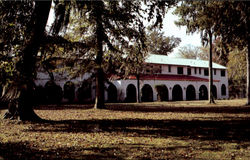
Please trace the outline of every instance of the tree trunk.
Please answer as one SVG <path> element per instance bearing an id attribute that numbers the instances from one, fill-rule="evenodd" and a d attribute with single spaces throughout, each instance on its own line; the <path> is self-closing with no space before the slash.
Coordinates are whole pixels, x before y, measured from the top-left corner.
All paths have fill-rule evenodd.
<path id="1" fill-rule="evenodd" d="M 209 43 L 210 47 L 209 54 L 209 103 L 215 103 L 213 94 L 212 90 L 213 86 L 213 75 L 212 60 L 212 34 L 210 30 L 209 33 Z"/>
<path id="2" fill-rule="evenodd" d="M 43 39 L 48 18 L 51 5 L 51 1 L 35 1 L 35 8 L 28 28 L 30 32 L 28 33 L 30 37 L 24 45 L 24 48 L 21 53 L 23 56 L 23 60 L 19 63 L 17 67 L 21 75 L 18 80 L 18 82 L 13 85 L 17 89 L 20 94 L 15 101 L 16 101 L 13 106 L 13 101 L 10 100 L 9 105 L 11 110 L 8 111 L 9 114 L 15 113 L 15 115 L 10 115 L 4 118 L 16 117 L 22 120 L 27 120 L 32 121 L 41 119 L 35 114 L 33 108 L 34 102 L 33 102 L 34 84 L 34 76 L 36 71 L 35 66 L 36 62 L 36 58 L 40 45 L 42 39 Z M 16 110 L 17 111 L 13 111 L 13 109 Z"/>
<path id="3" fill-rule="evenodd" d="M 138 74 L 136 75 L 137 83 L 137 103 L 140 103 L 141 102 L 140 89 L 140 75 Z"/>
<path id="4" fill-rule="evenodd" d="M 247 57 L 247 93 L 246 91 L 247 96 L 246 94 L 247 100 L 247 104 L 245 105 L 250 105 L 250 39 L 248 36 L 248 43 L 247 41 L 248 45 L 248 49 L 246 59 Z"/>
<path id="5" fill-rule="evenodd" d="M 96 33 L 97 45 L 96 50 L 97 54 L 96 59 L 96 63 L 97 67 L 96 72 L 96 91 L 95 104 L 94 108 L 98 109 L 102 109 L 105 108 L 104 103 L 104 74 L 102 66 L 103 60 L 103 35 L 104 30 L 102 25 L 102 21 L 101 17 L 102 13 L 101 14 L 102 8 L 99 7 L 102 6 L 97 4 L 99 3 L 97 3 L 94 10 L 95 14 L 96 22 Z"/>

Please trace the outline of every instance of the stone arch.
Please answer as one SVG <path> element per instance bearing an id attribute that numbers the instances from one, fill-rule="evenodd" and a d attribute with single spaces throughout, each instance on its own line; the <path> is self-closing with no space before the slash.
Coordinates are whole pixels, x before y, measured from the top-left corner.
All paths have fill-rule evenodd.
<path id="1" fill-rule="evenodd" d="M 186 89 L 186 100 L 195 100 L 196 98 L 196 93 L 195 89 L 193 85 L 189 85 Z"/>
<path id="2" fill-rule="evenodd" d="M 217 88 L 214 84 L 212 87 L 213 98 L 214 97 L 216 100 L 217 98 Z"/>
<path id="3" fill-rule="evenodd" d="M 208 90 L 206 86 L 205 85 L 201 85 L 199 89 L 199 100 L 208 100 Z"/>
<path id="4" fill-rule="evenodd" d="M 224 96 L 226 95 L 226 88 L 225 84 L 222 84 L 221 89 L 221 95 Z"/>
<path id="5" fill-rule="evenodd" d="M 115 85 L 111 83 L 108 88 L 107 90 L 108 94 L 108 102 L 117 102 L 117 89 Z"/>
<path id="6" fill-rule="evenodd" d="M 172 94 L 172 100 L 175 101 L 182 101 L 183 99 L 183 93 L 182 89 L 180 85 L 176 85 L 173 87 Z"/>
<path id="7" fill-rule="evenodd" d="M 126 92 L 126 102 L 136 102 L 136 89 L 135 85 L 131 84 L 130 83 L 127 87 Z"/>
<path id="8" fill-rule="evenodd" d="M 169 96 L 168 87 L 167 89 L 166 85 L 157 85 L 155 86 L 157 93 L 157 100 L 160 101 L 168 101 L 169 100 Z"/>
<path id="9" fill-rule="evenodd" d="M 148 84 L 145 84 L 142 88 L 142 97 L 141 98 L 142 102 L 152 102 L 153 100 L 153 91 L 152 87 Z"/>

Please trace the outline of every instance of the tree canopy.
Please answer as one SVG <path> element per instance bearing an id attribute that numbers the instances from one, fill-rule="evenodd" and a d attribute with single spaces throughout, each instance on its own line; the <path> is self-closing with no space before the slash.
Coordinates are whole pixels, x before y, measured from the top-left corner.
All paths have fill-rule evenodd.
<path id="1" fill-rule="evenodd" d="M 163 55 L 167 55 L 173 51 L 173 49 L 177 47 L 181 41 L 181 39 L 173 36 L 170 37 L 164 36 L 164 32 L 162 32 L 156 29 L 153 30 L 149 31 L 148 30 L 146 44 L 148 53 L 155 54 Z"/>

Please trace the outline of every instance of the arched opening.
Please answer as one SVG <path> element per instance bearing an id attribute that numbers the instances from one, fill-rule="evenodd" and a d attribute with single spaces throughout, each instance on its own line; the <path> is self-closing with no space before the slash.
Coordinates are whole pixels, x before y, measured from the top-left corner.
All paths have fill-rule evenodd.
<path id="1" fill-rule="evenodd" d="M 156 88 L 157 94 L 157 100 L 160 101 L 168 101 L 169 100 L 168 89 L 165 85 L 158 85 L 154 88 Z"/>
<path id="2" fill-rule="evenodd" d="M 142 102 L 152 102 L 153 100 L 153 91 L 151 86 L 147 84 L 145 84 L 142 89 L 142 97 L 141 98 Z"/>
<path id="3" fill-rule="evenodd" d="M 182 89 L 180 85 L 176 85 L 173 87 L 172 94 L 172 100 L 175 101 L 182 101 L 183 99 L 183 94 Z"/>
<path id="4" fill-rule="evenodd" d="M 217 89 L 215 85 L 213 85 L 212 88 L 212 92 L 215 99 L 217 99 Z"/>
<path id="5" fill-rule="evenodd" d="M 221 92 L 222 96 L 225 96 L 226 94 L 226 88 L 225 84 L 222 84 L 221 88 Z"/>
<path id="6" fill-rule="evenodd" d="M 92 95 L 91 91 L 92 93 L 92 85 L 91 80 L 84 80 L 81 85 L 77 90 L 77 98 L 80 103 L 87 103 L 91 102 Z"/>
<path id="7" fill-rule="evenodd" d="M 45 84 L 45 88 L 47 103 L 51 104 L 60 103 L 62 99 L 63 95 L 63 93 L 62 88 L 53 81 L 49 81 Z"/>
<path id="8" fill-rule="evenodd" d="M 34 95 L 34 99 L 37 104 L 43 104 L 47 103 L 47 92 L 45 88 L 46 87 L 44 87 L 40 85 L 35 87 Z"/>
<path id="9" fill-rule="evenodd" d="M 199 100 L 208 100 L 208 91 L 206 86 L 204 85 L 202 85 L 199 89 Z"/>
<path id="10" fill-rule="evenodd" d="M 196 94 L 195 89 L 193 85 L 189 85 L 186 90 L 186 100 L 195 100 L 196 98 Z"/>
<path id="11" fill-rule="evenodd" d="M 133 84 L 129 84 L 127 87 L 126 92 L 126 102 L 136 102 L 136 88 Z"/>
<path id="12" fill-rule="evenodd" d="M 68 100 L 69 103 L 72 103 L 74 101 L 75 95 L 75 86 L 73 82 L 69 81 L 67 81 L 64 85 L 64 98 Z"/>
<path id="13" fill-rule="evenodd" d="M 115 85 L 111 83 L 108 88 L 107 90 L 108 94 L 108 102 L 117 102 L 117 89 Z"/>

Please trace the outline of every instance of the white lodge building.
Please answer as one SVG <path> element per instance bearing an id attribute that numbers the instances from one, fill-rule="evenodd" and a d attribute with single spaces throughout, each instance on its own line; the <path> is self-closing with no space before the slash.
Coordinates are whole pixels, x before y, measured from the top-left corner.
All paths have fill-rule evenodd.
<path id="1" fill-rule="evenodd" d="M 146 63 L 145 74 L 141 76 L 140 80 L 141 100 L 144 101 L 157 101 L 159 97 L 156 87 L 160 85 L 163 86 L 163 92 L 165 95 L 160 99 L 166 101 L 193 100 L 203 100 L 208 99 L 209 69 L 208 71 L 209 61 L 189 59 L 171 58 L 167 56 L 159 55 L 152 55 L 147 58 Z M 121 101 L 128 101 L 132 102 L 136 100 L 137 90 L 137 81 L 135 76 L 130 76 L 127 80 L 119 79 L 112 81 L 113 84 L 109 85 L 105 97 L 106 100 L 111 102 L 116 100 Z M 226 67 L 215 63 L 213 63 L 213 94 L 216 99 L 225 99 L 229 98 L 228 87 L 228 83 L 227 72 Z"/>
<path id="2" fill-rule="evenodd" d="M 167 56 L 159 55 L 155 55 L 151 54 L 146 61 L 146 66 L 143 75 L 140 76 L 140 92 L 142 101 L 157 101 L 161 96 L 160 100 L 167 101 L 196 100 L 204 100 L 208 99 L 209 71 L 208 69 L 209 63 L 208 61 L 200 60 L 189 59 L 171 58 Z M 126 79 L 113 79 L 110 84 L 106 84 L 105 97 L 106 102 L 135 102 L 137 94 L 137 81 L 135 76 L 131 76 Z M 227 72 L 226 67 L 215 63 L 213 63 L 213 94 L 216 99 L 229 99 L 228 87 L 228 83 Z M 82 77 L 72 80 L 76 87 L 75 92 L 75 102 L 80 99 L 77 95 L 77 90 L 81 82 L 85 79 L 89 77 L 89 74 Z M 45 84 L 50 78 L 44 73 L 40 73 L 36 82 L 37 85 L 45 86 Z M 95 95 L 95 88 L 93 84 L 86 92 L 88 96 L 88 101 L 94 101 Z M 59 80 L 55 76 L 55 82 L 63 89 L 66 82 L 71 80 L 67 79 Z M 155 89 L 160 86 L 161 90 Z"/>

